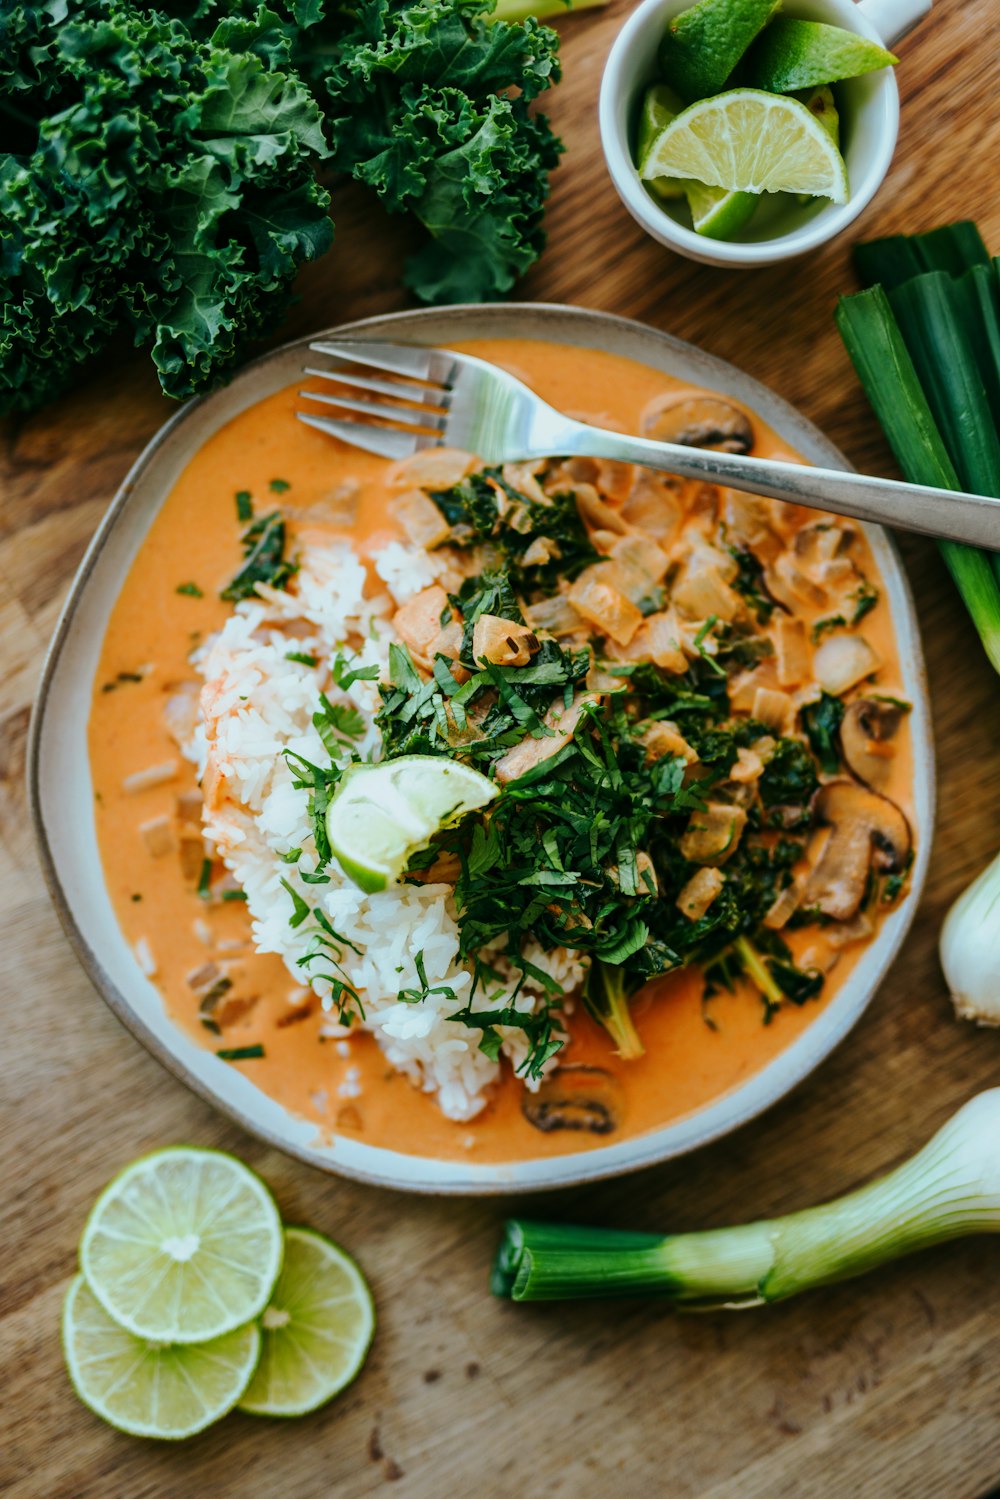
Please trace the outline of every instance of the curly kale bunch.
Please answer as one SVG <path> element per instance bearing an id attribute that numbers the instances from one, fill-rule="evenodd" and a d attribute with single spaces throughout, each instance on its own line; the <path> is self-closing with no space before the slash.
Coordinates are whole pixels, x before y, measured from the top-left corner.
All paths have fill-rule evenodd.
<path id="1" fill-rule="evenodd" d="M 81 364 L 124 325 L 150 350 L 164 391 L 182 398 L 215 383 L 251 339 L 278 323 L 298 267 L 328 250 L 334 234 L 316 169 L 345 173 L 373 188 L 389 213 L 409 213 L 424 229 L 424 242 L 408 262 L 405 280 L 427 302 L 492 299 L 505 294 L 542 251 L 541 215 L 559 145 L 543 117 L 529 114 L 528 104 L 558 76 L 555 35 L 535 22 L 488 24 L 492 0 L 367 0 L 324 16 L 323 0 L 292 0 L 146 4 L 127 0 L 47 0 L 0 5 L 0 300 L 0 410 L 30 409 L 69 387 Z"/>

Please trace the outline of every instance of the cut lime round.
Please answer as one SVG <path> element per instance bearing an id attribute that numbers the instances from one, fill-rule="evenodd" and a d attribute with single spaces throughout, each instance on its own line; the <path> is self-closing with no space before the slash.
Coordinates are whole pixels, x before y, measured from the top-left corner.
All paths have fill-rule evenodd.
<path id="1" fill-rule="evenodd" d="M 748 54 L 741 76 L 755 87 L 782 93 L 851 78 L 895 64 L 898 58 L 880 45 L 852 31 L 815 21 L 779 16 L 764 31 Z"/>
<path id="2" fill-rule="evenodd" d="M 70 1378 L 80 1399 L 94 1412 L 120 1430 L 133 1435 L 178 1440 L 201 1431 L 231 1410 L 250 1383 L 260 1355 L 261 1333 L 254 1322 L 201 1343 L 173 1346 L 138 1338 L 111 1319 L 80 1274 L 72 1281 L 65 1301 L 62 1324 L 64 1353 Z"/>
<path id="3" fill-rule="evenodd" d="M 707 185 L 749 193 L 785 191 L 829 198 L 838 203 L 847 202 L 849 191 L 846 164 L 826 129 L 799 100 L 750 89 L 736 89 L 691 105 L 666 127 L 651 147 L 641 174 L 645 179 L 666 175 L 690 178 Z"/>
<path id="4" fill-rule="evenodd" d="M 176 1146 L 140 1158 L 116 1177 L 99 1197 L 86 1224 L 80 1248 L 81 1269 L 95 1297 L 115 1321 L 137 1337 L 163 1343 L 195 1343 L 219 1337 L 258 1316 L 266 1305 L 281 1265 L 283 1241 L 280 1218 L 272 1198 L 258 1177 L 235 1158 L 220 1152 Z"/>
<path id="5" fill-rule="evenodd" d="M 690 181 L 686 185 L 686 194 L 695 231 L 704 236 L 721 240 L 731 239 L 744 228 L 752 216 L 759 201 L 759 195 L 746 192 L 735 192 Z"/>
<path id="6" fill-rule="evenodd" d="M 286 1229 L 283 1268 L 261 1322 L 263 1341 L 260 1363 L 238 1405 L 251 1414 L 288 1417 L 302 1415 L 330 1400 L 355 1378 L 364 1363 L 375 1329 L 375 1313 L 370 1291 L 357 1265 L 342 1249 L 315 1231 L 295 1227 Z"/>
<path id="7" fill-rule="evenodd" d="M 498 787 L 482 774 L 451 759 L 430 755 L 409 755 L 375 765 L 361 764 L 346 771 L 327 812 L 327 831 L 331 849 L 347 877 L 368 893 L 380 891 L 399 879 L 413 853 L 426 846 L 433 834 L 467 814 L 488 804 L 498 793 Z"/>
<path id="8" fill-rule="evenodd" d="M 659 49 L 659 61 L 665 80 L 688 102 L 719 93 L 744 53 L 778 8 L 781 0 L 700 0 L 696 4 L 680 12 L 669 21 Z"/>
<path id="9" fill-rule="evenodd" d="M 636 141 L 636 162 L 641 169 L 650 147 L 665 127 L 684 107 L 684 103 L 674 91 L 661 82 L 648 88 L 644 96 L 638 121 Z M 648 181 L 647 187 L 663 200 L 684 198 L 684 184 L 676 179 L 665 177 Z"/>

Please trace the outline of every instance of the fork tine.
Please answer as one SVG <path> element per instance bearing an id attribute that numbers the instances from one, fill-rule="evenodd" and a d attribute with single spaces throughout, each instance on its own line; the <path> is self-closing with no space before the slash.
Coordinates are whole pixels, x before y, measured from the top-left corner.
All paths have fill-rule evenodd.
<path id="1" fill-rule="evenodd" d="M 415 385 L 406 385 L 396 381 L 382 380 L 355 374 L 352 367 L 336 369 L 325 369 L 307 366 L 303 369 L 305 374 L 346 385 L 445 410 L 448 398 L 446 393 L 436 386 L 420 388 Z"/>
<path id="2" fill-rule="evenodd" d="M 436 383 L 444 381 L 456 363 L 455 356 L 432 348 L 398 344 L 347 340 L 335 342 L 317 342 L 309 345 L 312 350 L 345 361 L 369 366 L 425 382 Z"/>
<path id="3" fill-rule="evenodd" d="M 427 409 L 415 410 L 409 408 L 383 405 L 368 401 L 351 399 L 333 394 L 300 390 L 299 395 L 305 398 L 359 413 L 386 421 L 438 431 L 442 430 L 446 418 L 444 413 L 436 414 Z"/>
<path id="4" fill-rule="evenodd" d="M 297 418 L 303 423 L 335 437 L 347 444 L 388 459 L 403 459 L 411 456 L 420 448 L 431 443 L 433 439 L 421 438 L 418 434 L 311 415 L 297 411 Z"/>

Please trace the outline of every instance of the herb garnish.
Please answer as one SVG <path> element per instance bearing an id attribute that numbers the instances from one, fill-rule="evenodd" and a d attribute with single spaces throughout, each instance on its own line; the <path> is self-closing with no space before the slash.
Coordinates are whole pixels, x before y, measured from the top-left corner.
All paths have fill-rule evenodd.
<path id="1" fill-rule="evenodd" d="M 204 597 L 203 590 L 195 583 L 190 581 L 178 585 L 175 590 L 177 594 L 198 598 Z"/>
<path id="2" fill-rule="evenodd" d="M 220 595 L 223 600 L 234 602 L 253 597 L 258 584 L 265 584 L 275 588 L 286 588 L 289 581 L 298 569 L 298 563 L 285 557 L 286 527 L 282 516 L 277 511 L 255 520 L 241 537 L 245 558 L 244 564 Z"/>
<path id="3" fill-rule="evenodd" d="M 287 491 L 291 487 L 290 483 L 282 478 L 272 478 L 269 482 L 269 488 L 271 492 L 279 494 Z"/>
<path id="4" fill-rule="evenodd" d="M 223 1048 L 216 1051 L 215 1055 L 222 1060 L 231 1061 L 240 1061 L 252 1059 L 261 1059 L 265 1057 L 265 1049 L 261 1043 L 233 1048 Z"/>
<path id="5" fill-rule="evenodd" d="M 252 493 L 247 490 L 241 490 L 236 492 L 234 496 L 238 521 L 244 524 L 252 519 L 253 515 Z"/>

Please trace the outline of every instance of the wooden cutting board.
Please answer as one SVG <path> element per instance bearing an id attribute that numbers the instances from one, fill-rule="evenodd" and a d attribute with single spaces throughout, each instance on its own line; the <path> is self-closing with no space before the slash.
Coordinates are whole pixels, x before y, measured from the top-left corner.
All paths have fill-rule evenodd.
<path id="1" fill-rule="evenodd" d="M 180 1499 L 195 1495 L 338 1499 L 387 1492 L 425 1499 L 551 1495 L 736 1499 L 979 1496 L 1000 1480 L 1000 1244 L 983 1240 L 932 1252 L 864 1280 L 757 1313 L 680 1318 L 657 1304 L 515 1307 L 489 1298 L 485 1279 L 504 1203 L 416 1200 L 329 1179 L 258 1144 L 186 1091 L 120 1027 L 79 970 L 42 887 L 25 809 L 23 767 L 29 708 L 46 640 L 84 548 L 127 467 L 172 408 L 158 393 L 148 361 L 122 349 L 121 363 L 88 373 L 78 394 L 0 433 L 0 961 L 4 1014 L 0 1059 L 0 1491 L 12 1499 Z M 370 1362 L 357 1384 L 329 1409 L 289 1426 L 238 1416 L 177 1449 L 119 1436 L 78 1406 L 62 1369 L 59 1310 L 86 1211 L 109 1176 L 137 1153 L 178 1140 L 232 1149 L 266 1177 L 289 1221 L 311 1222 L 357 1253 L 374 1285 L 381 1322 Z M 938 736 L 940 795 L 936 847 L 923 907 L 895 971 L 852 1036 L 814 1076 L 761 1121 L 690 1159 L 617 1181 L 522 1204 L 537 1214 L 663 1230 L 710 1226 L 807 1205 L 857 1184 L 908 1154 L 972 1093 L 1000 1080 L 1000 1038 L 955 1022 L 936 961 L 936 936 L 947 905 L 1000 845 L 1000 689 L 931 544 L 902 539 L 923 627 Z M 601 165 L 595 102 L 604 57 L 629 7 L 617 0 L 604 13 L 563 20 L 565 78 L 550 109 L 568 148 L 552 194 L 549 250 L 521 290 L 527 299 L 575 302 L 646 320 L 740 365 L 804 409 L 861 468 L 894 471 L 831 322 L 836 294 L 853 286 L 845 240 L 800 263 L 752 273 L 713 271 L 673 257 L 642 235 L 619 204 Z M 902 138 L 890 179 L 858 225 L 858 235 L 914 230 L 971 214 L 1000 251 L 998 0 L 944 0 L 901 47 Z M 404 305 L 397 281 L 405 237 L 351 190 L 336 203 L 337 247 L 305 276 L 284 336 Z"/>

